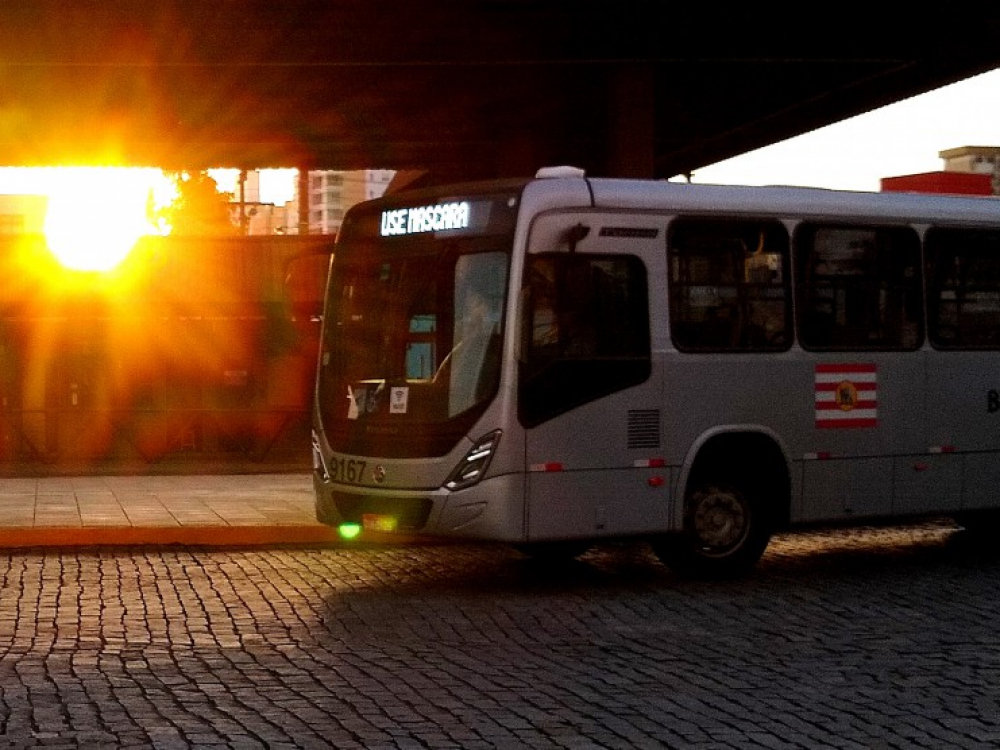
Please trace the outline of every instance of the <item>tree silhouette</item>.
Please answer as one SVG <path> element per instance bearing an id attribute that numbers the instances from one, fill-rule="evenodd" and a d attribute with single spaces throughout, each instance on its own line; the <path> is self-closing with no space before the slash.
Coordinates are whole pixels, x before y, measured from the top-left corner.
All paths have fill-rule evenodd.
<path id="1" fill-rule="evenodd" d="M 178 171 L 167 173 L 176 186 L 177 196 L 171 204 L 158 212 L 157 218 L 169 226 L 171 235 L 195 235 L 199 236 L 214 235 L 237 235 L 240 229 L 233 222 L 231 216 L 231 206 L 232 194 L 219 191 L 217 182 L 205 171 Z"/>

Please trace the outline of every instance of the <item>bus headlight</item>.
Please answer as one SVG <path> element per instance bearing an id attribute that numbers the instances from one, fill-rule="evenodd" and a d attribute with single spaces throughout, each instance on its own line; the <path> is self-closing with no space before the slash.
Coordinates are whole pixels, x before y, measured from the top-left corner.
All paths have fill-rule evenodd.
<path id="1" fill-rule="evenodd" d="M 460 490 L 476 484 L 484 475 L 497 448 L 502 432 L 501 430 L 496 430 L 478 439 L 445 482 L 444 486 L 450 490 Z"/>

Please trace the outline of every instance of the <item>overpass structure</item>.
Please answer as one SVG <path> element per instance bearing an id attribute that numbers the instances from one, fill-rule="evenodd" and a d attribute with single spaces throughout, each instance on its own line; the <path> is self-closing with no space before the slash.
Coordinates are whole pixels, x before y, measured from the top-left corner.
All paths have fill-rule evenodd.
<path id="1" fill-rule="evenodd" d="M 526 174 L 543 164 L 572 163 L 600 175 L 670 177 L 999 66 L 1000 18 L 977 17 L 970 33 L 950 33 L 940 22 L 888 13 L 884 17 L 834 16 L 771 17 L 737 8 L 694 13 L 657 0 L 576 2 L 509 0 L 344 2 L 158 0 L 153 2 L 9 0 L 0 7 L 0 165 L 126 164 L 188 169 L 214 167 L 387 168 L 422 171 L 432 180 Z"/>

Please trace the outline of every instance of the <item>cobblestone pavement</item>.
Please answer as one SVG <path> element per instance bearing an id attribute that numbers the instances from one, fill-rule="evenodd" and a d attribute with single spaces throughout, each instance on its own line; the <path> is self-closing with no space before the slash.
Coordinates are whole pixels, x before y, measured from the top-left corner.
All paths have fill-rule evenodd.
<path id="1" fill-rule="evenodd" d="M 711 748 L 983 748 L 1000 746 L 1000 552 L 969 544 L 947 523 L 902 528 L 819 532 L 778 538 L 753 576 L 737 582 L 703 583 L 680 580 L 638 545 L 598 548 L 577 562 L 545 568 L 501 547 L 461 545 L 395 547 L 230 549 L 156 548 L 8 551 L 0 555 L 0 747 L 154 747 Z"/>

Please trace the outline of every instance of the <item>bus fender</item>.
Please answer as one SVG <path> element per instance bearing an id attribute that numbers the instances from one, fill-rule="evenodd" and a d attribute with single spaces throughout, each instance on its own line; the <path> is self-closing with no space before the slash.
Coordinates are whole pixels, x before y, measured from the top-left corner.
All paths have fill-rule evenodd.
<path id="1" fill-rule="evenodd" d="M 787 496 L 783 498 L 784 507 L 780 509 L 777 517 L 786 522 L 791 509 L 792 485 L 793 480 L 792 463 L 787 445 L 775 431 L 767 426 L 756 424 L 730 424 L 715 426 L 701 433 L 691 444 L 685 456 L 677 476 L 677 482 L 672 495 L 679 500 L 673 506 L 673 528 L 683 528 L 687 488 L 696 462 L 706 448 L 715 440 L 733 438 L 762 438 L 770 442 L 778 451 L 783 461 L 787 479 Z"/>

